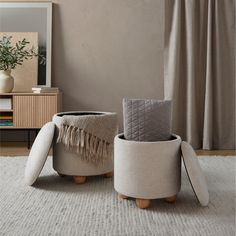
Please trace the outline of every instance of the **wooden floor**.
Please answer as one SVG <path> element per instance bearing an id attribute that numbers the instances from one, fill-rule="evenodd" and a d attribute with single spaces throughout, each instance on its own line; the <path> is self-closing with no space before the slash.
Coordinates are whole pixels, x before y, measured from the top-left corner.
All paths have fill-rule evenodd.
<path id="1" fill-rule="evenodd" d="M 236 156 L 236 150 L 196 150 L 197 155 L 202 156 L 202 155 L 207 156 Z"/>
<path id="2" fill-rule="evenodd" d="M 0 156 L 26 156 L 28 155 L 30 150 L 27 149 L 27 143 L 25 142 L 1 142 L 0 145 Z M 214 155 L 225 156 L 231 156 L 236 155 L 236 150 L 211 150 L 213 151 L 205 150 L 196 150 L 197 155 L 201 155 L 199 156 L 205 155 L 216 156 Z"/>
<path id="3" fill-rule="evenodd" d="M 28 156 L 28 155 L 30 151 L 27 147 L 27 142 L 0 142 L 0 156 L 13 156 L 11 157 L 18 156 Z"/>

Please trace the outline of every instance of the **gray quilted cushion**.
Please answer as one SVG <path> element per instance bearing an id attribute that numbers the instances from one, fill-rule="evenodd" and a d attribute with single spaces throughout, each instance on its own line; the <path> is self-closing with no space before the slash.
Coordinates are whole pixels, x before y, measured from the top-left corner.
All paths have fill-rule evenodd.
<path id="1" fill-rule="evenodd" d="M 142 141 L 162 141 L 170 139 L 171 135 L 171 101 L 166 101 L 150 99 L 129 99 L 125 98 L 123 101 L 123 108 L 124 130 L 124 136 L 127 140 Z"/>

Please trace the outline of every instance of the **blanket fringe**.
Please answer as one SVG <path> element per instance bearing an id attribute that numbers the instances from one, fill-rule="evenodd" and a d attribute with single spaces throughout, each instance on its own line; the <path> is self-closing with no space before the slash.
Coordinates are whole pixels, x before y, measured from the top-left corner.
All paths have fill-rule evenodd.
<path id="1" fill-rule="evenodd" d="M 57 143 L 62 143 L 68 151 L 69 150 L 75 152 L 79 155 L 80 155 L 82 159 L 95 164 L 99 164 L 101 163 L 111 155 L 112 146 L 113 144 L 107 142 L 79 128 L 74 126 L 62 125 L 59 130 L 59 134 L 57 139 Z"/>

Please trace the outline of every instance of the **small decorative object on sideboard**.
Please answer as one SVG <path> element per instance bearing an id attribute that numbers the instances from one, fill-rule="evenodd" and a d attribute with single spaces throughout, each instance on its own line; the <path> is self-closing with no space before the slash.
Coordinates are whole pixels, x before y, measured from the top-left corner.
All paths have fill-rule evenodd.
<path id="1" fill-rule="evenodd" d="M 1 97 L 0 98 L 0 126 L 2 127 L 6 127 L 13 126 L 13 122 L 12 105 L 12 101 L 11 97 L 5 96 Z"/>
<path id="2" fill-rule="evenodd" d="M 60 92 L 59 88 L 58 87 L 54 87 L 40 86 L 34 86 L 36 87 L 32 87 L 32 92 L 35 93 L 56 93 Z"/>
<path id="3" fill-rule="evenodd" d="M 21 64 L 26 60 L 31 59 L 34 57 L 39 57 L 40 59 L 40 63 L 45 64 L 45 60 L 44 56 L 38 54 L 37 50 L 32 46 L 30 49 L 26 48 L 29 43 L 25 38 L 23 40 L 19 41 L 13 46 L 11 42 L 12 36 L 3 36 L 0 40 L 0 93 L 8 93 L 12 91 L 14 87 L 14 80 L 12 76 L 11 75 L 11 70 L 15 69 L 17 65 L 23 65 Z"/>
<path id="4" fill-rule="evenodd" d="M 12 76 L 11 75 L 11 71 L 9 70 L 0 70 L 0 92 L 3 93 L 7 93 L 12 91 L 14 87 L 14 80 Z"/>
<path id="5" fill-rule="evenodd" d="M 4 98 L 0 98 L 0 111 L 4 110 L 8 111 L 12 109 L 12 99 L 8 97 L 2 97 Z"/>
<path id="6" fill-rule="evenodd" d="M 13 118 L 12 114 L 8 114 L 6 115 L 0 115 L 0 126 L 5 126 L 3 127 L 7 126 L 8 127 L 9 126 L 13 126 Z"/>

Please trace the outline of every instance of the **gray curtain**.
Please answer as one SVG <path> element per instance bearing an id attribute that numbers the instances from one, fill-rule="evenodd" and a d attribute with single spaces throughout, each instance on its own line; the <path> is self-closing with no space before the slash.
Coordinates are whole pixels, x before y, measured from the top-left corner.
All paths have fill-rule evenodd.
<path id="1" fill-rule="evenodd" d="M 235 25 L 235 0 L 165 0 L 165 7 L 165 99 L 172 99 L 173 103 L 173 131 L 181 135 L 183 139 L 191 143 L 194 148 L 213 149 L 236 149 L 235 128 L 235 105 L 236 101 L 235 92 L 235 46 L 236 42 Z"/>

